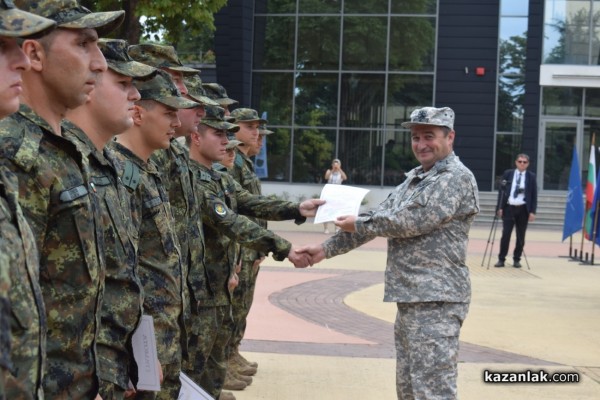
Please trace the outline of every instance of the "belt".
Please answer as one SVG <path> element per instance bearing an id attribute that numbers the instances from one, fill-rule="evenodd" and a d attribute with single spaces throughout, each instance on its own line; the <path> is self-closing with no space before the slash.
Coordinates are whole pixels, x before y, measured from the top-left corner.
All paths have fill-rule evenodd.
<path id="1" fill-rule="evenodd" d="M 512 207 L 516 207 L 514 208 L 518 207 L 522 207 L 526 205 L 524 204 L 520 205 L 509 205 Z"/>

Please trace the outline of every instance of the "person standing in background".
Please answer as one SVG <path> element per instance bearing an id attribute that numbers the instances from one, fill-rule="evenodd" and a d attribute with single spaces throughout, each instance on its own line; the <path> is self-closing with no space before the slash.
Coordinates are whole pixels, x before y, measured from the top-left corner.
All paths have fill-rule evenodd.
<path id="1" fill-rule="evenodd" d="M 342 184 L 346 179 L 347 181 L 347 176 L 341 168 L 341 161 L 338 159 L 334 159 L 331 164 L 331 168 L 326 170 L 324 177 L 328 184 Z M 328 224 L 326 221 L 324 224 L 324 233 L 329 234 L 330 232 L 328 228 Z"/>

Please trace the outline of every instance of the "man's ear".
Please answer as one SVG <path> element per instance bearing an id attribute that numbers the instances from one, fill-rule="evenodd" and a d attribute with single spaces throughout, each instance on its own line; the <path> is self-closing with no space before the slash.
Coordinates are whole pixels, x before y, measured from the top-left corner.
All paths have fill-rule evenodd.
<path id="1" fill-rule="evenodd" d="M 46 60 L 46 54 L 45 50 L 39 41 L 31 39 L 25 39 L 22 45 L 22 49 L 29 59 L 31 64 L 31 69 L 37 72 L 42 72 L 44 64 Z"/>
<path id="2" fill-rule="evenodd" d="M 133 121 L 136 126 L 140 126 L 142 123 L 145 113 L 145 109 L 142 107 L 138 105 L 134 105 L 133 120 Z"/>

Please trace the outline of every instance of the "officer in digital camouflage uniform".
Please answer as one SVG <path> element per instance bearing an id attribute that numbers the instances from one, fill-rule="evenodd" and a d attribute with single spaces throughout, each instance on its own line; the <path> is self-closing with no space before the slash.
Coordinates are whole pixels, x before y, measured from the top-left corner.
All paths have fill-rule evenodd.
<path id="1" fill-rule="evenodd" d="M 136 399 L 158 398 L 163 399 L 177 399 L 180 387 L 179 376 L 186 335 L 184 317 L 184 311 L 186 302 L 185 267 L 181 263 L 181 256 L 171 207 L 163 179 L 155 165 L 148 159 L 155 150 L 169 148 L 175 129 L 181 124 L 176 114 L 179 108 L 195 107 L 196 103 L 183 98 L 168 74 L 163 71 L 157 71 L 157 75 L 147 81 L 134 81 L 142 99 L 136 102 L 133 119 L 134 125 L 110 143 L 109 150 L 118 161 L 117 169 L 122 182 L 132 194 L 132 212 L 134 224 L 139 231 L 138 254 L 139 276 L 144 288 L 143 312 L 154 319 L 158 355 L 164 378 L 160 392 L 138 392 Z"/>
<path id="2" fill-rule="evenodd" d="M 198 304 L 192 307 L 193 316 L 189 347 L 191 360 L 185 371 L 215 398 L 234 398 L 232 393 L 220 394 L 226 374 L 227 346 L 232 333 L 229 324 L 231 317 L 231 292 L 235 285 L 230 285 L 230 279 L 239 258 L 239 244 L 267 253 L 272 251 L 276 260 L 288 258 L 298 267 L 307 267 L 308 258 L 299 257 L 289 242 L 249 220 L 245 215 L 267 219 L 294 219 L 302 223 L 306 217 L 314 216 L 316 209 L 323 202 L 319 200 L 308 200 L 300 204 L 253 195 L 242 188 L 230 175 L 221 173 L 212 169 L 213 162 L 223 159 L 228 141 L 226 131 L 235 131 L 239 127 L 224 121 L 224 110 L 219 107 L 208 107 L 197 134 L 192 134 L 190 146 L 190 163 L 199 194 L 204 225 L 206 246 L 205 263 L 207 274 L 207 298 L 199 299 Z"/>
<path id="3" fill-rule="evenodd" d="M 388 257 L 385 279 L 384 301 L 397 303 L 395 334 L 397 357 L 397 395 L 399 399 L 457 399 L 456 387 L 459 333 L 469 307 L 471 290 L 469 272 L 465 263 L 469 229 L 479 209 L 477 184 L 471 171 L 461 163 L 453 151 L 455 135 L 453 109 L 426 107 L 411 112 L 410 121 L 402 123 L 403 127 L 410 128 L 413 153 L 421 165 L 407 173 L 407 177 L 378 208 L 366 215 L 341 217 L 334 223 L 343 230 L 320 245 L 309 246 L 305 249 L 313 255 L 313 262 L 345 253 L 379 236 L 388 237 Z"/>
<path id="4" fill-rule="evenodd" d="M 82 106 L 68 112 L 64 133 L 90 161 L 90 182 L 99 197 L 105 245 L 106 265 L 105 287 L 101 312 L 101 323 L 97 346 L 99 358 L 100 394 L 103 399 L 123 399 L 130 380 L 137 383 L 137 369 L 131 347 L 131 336 L 138 324 L 142 311 L 142 289 L 137 272 L 137 233 L 132 223 L 128 191 L 120 181 L 111 160 L 103 152 L 105 146 L 114 136 L 133 126 L 133 105 L 141 96 L 133 84 L 133 78 L 148 79 L 156 73 L 155 69 L 130 59 L 127 53 L 127 42 L 119 39 L 101 39 L 98 44 L 108 64 L 108 69 L 99 80 L 88 101 Z"/>
<path id="5" fill-rule="evenodd" d="M 229 116 L 230 112 L 229 108 L 233 105 L 238 104 L 238 101 L 228 97 L 226 90 L 223 86 L 217 83 L 204 83 L 203 87 L 205 90 L 208 97 L 213 100 L 217 102 L 224 110 L 225 116 Z"/>
<path id="6" fill-rule="evenodd" d="M 17 177 L 2 164 L 6 161 L 0 157 L 0 366 L 2 373 L 0 377 L 0 398 L 14 399 L 23 398 L 42 398 L 42 380 L 45 355 L 45 334 L 46 328 L 45 313 L 39 280 L 39 259 L 33 234 L 18 203 L 19 190 Z M 0 74 L 2 78 L 0 84 L 0 119 L 17 111 L 19 107 L 19 92 L 13 88 L 21 79 L 22 72 L 30 68 L 29 60 L 17 43 L 17 38 L 37 34 L 51 28 L 55 25 L 54 21 L 16 9 L 11 1 L 0 1 Z"/>
<path id="7" fill-rule="evenodd" d="M 242 375 L 242 380 L 244 375 L 255 375 L 258 364 L 250 362 L 239 353 L 239 347 L 245 331 L 247 317 L 251 302 L 250 294 L 254 292 L 254 287 L 260 263 L 264 260 L 265 254 L 249 248 L 243 248 L 241 255 L 242 264 L 239 276 L 239 284 L 233 295 L 232 304 L 233 326 L 233 334 L 230 343 L 230 356 L 227 369 L 234 375 Z M 234 165 L 229 172 L 240 185 L 251 193 L 258 195 L 262 194 L 260 181 L 254 170 L 254 164 L 248 153 L 258 146 L 259 126 L 268 122 L 259 117 L 256 110 L 248 108 L 237 108 L 231 112 L 231 116 L 241 128 L 235 133 L 237 139 L 245 144 L 237 149 Z M 267 222 L 260 219 L 251 219 L 266 230 Z"/>
<path id="8" fill-rule="evenodd" d="M 47 365 L 43 381 L 44 397 L 54 399 L 93 399 L 98 393 L 97 357 L 95 345 L 99 323 L 99 312 L 104 282 L 103 242 L 99 225 L 98 198 L 93 192 L 82 170 L 88 167 L 86 158 L 62 134 L 61 122 L 67 111 L 83 104 L 94 87 L 97 77 L 106 70 L 107 65 L 97 45 L 97 37 L 114 29 L 123 21 L 124 11 L 92 13 L 73 0 L 18 1 L 21 8 L 52 19 L 57 23 L 58 28 L 36 39 L 25 39 L 21 47 L 31 62 L 31 70 L 23 73 L 22 104 L 19 111 L 0 122 L 0 156 L 9 161 L 9 167 L 18 177 L 20 193 L 24 193 L 19 202 L 36 238 L 36 244 L 40 254 L 40 284 L 47 314 Z"/>

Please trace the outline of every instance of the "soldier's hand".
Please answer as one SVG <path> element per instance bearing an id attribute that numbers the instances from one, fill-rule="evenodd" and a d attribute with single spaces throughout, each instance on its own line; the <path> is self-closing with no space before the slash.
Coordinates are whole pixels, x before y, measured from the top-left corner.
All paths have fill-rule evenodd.
<path id="1" fill-rule="evenodd" d="M 325 259 L 325 252 L 323 246 L 320 244 L 316 244 L 312 245 L 307 245 L 296 249 L 296 253 L 300 253 L 309 254 L 311 261 L 311 266 Z"/>
<path id="2" fill-rule="evenodd" d="M 301 215 L 305 217 L 314 217 L 319 206 L 325 203 L 325 200 L 317 199 L 309 199 L 311 200 L 306 200 L 301 203 L 300 202 L 299 210 Z"/>
<path id="3" fill-rule="evenodd" d="M 294 245 L 293 245 L 289 252 L 287 257 L 289 261 L 293 263 L 296 268 L 305 268 L 312 265 L 311 258 L 308 253 L 299 253 Z"/>
<path id="4" fill-rule="evenodd" d="M 347 232 L 351 232 L 351 233 L 356 231 L 355 223 L 356 221 L 356 216 L 351 215 L 347 215 L 345 216 L 341 216 L 337 218 L 334 222 L 335 225 L 342 230 Z"/>
<path id="5" fill-rule="evenodd" d="M 258 272 L 260 264 L 264 261 L 265 257 L 265 256 L 260 257 L 262 258 L 257 259 L 253 262 L 252 271 L 255 276 L 257 272 Z"/>
<path id="6" fill-rule="evenodd" d="M 97 394 L 95 398 L 95 400 L 102 400 L 102 396 L 101 398 L 100 394 Z"/>

